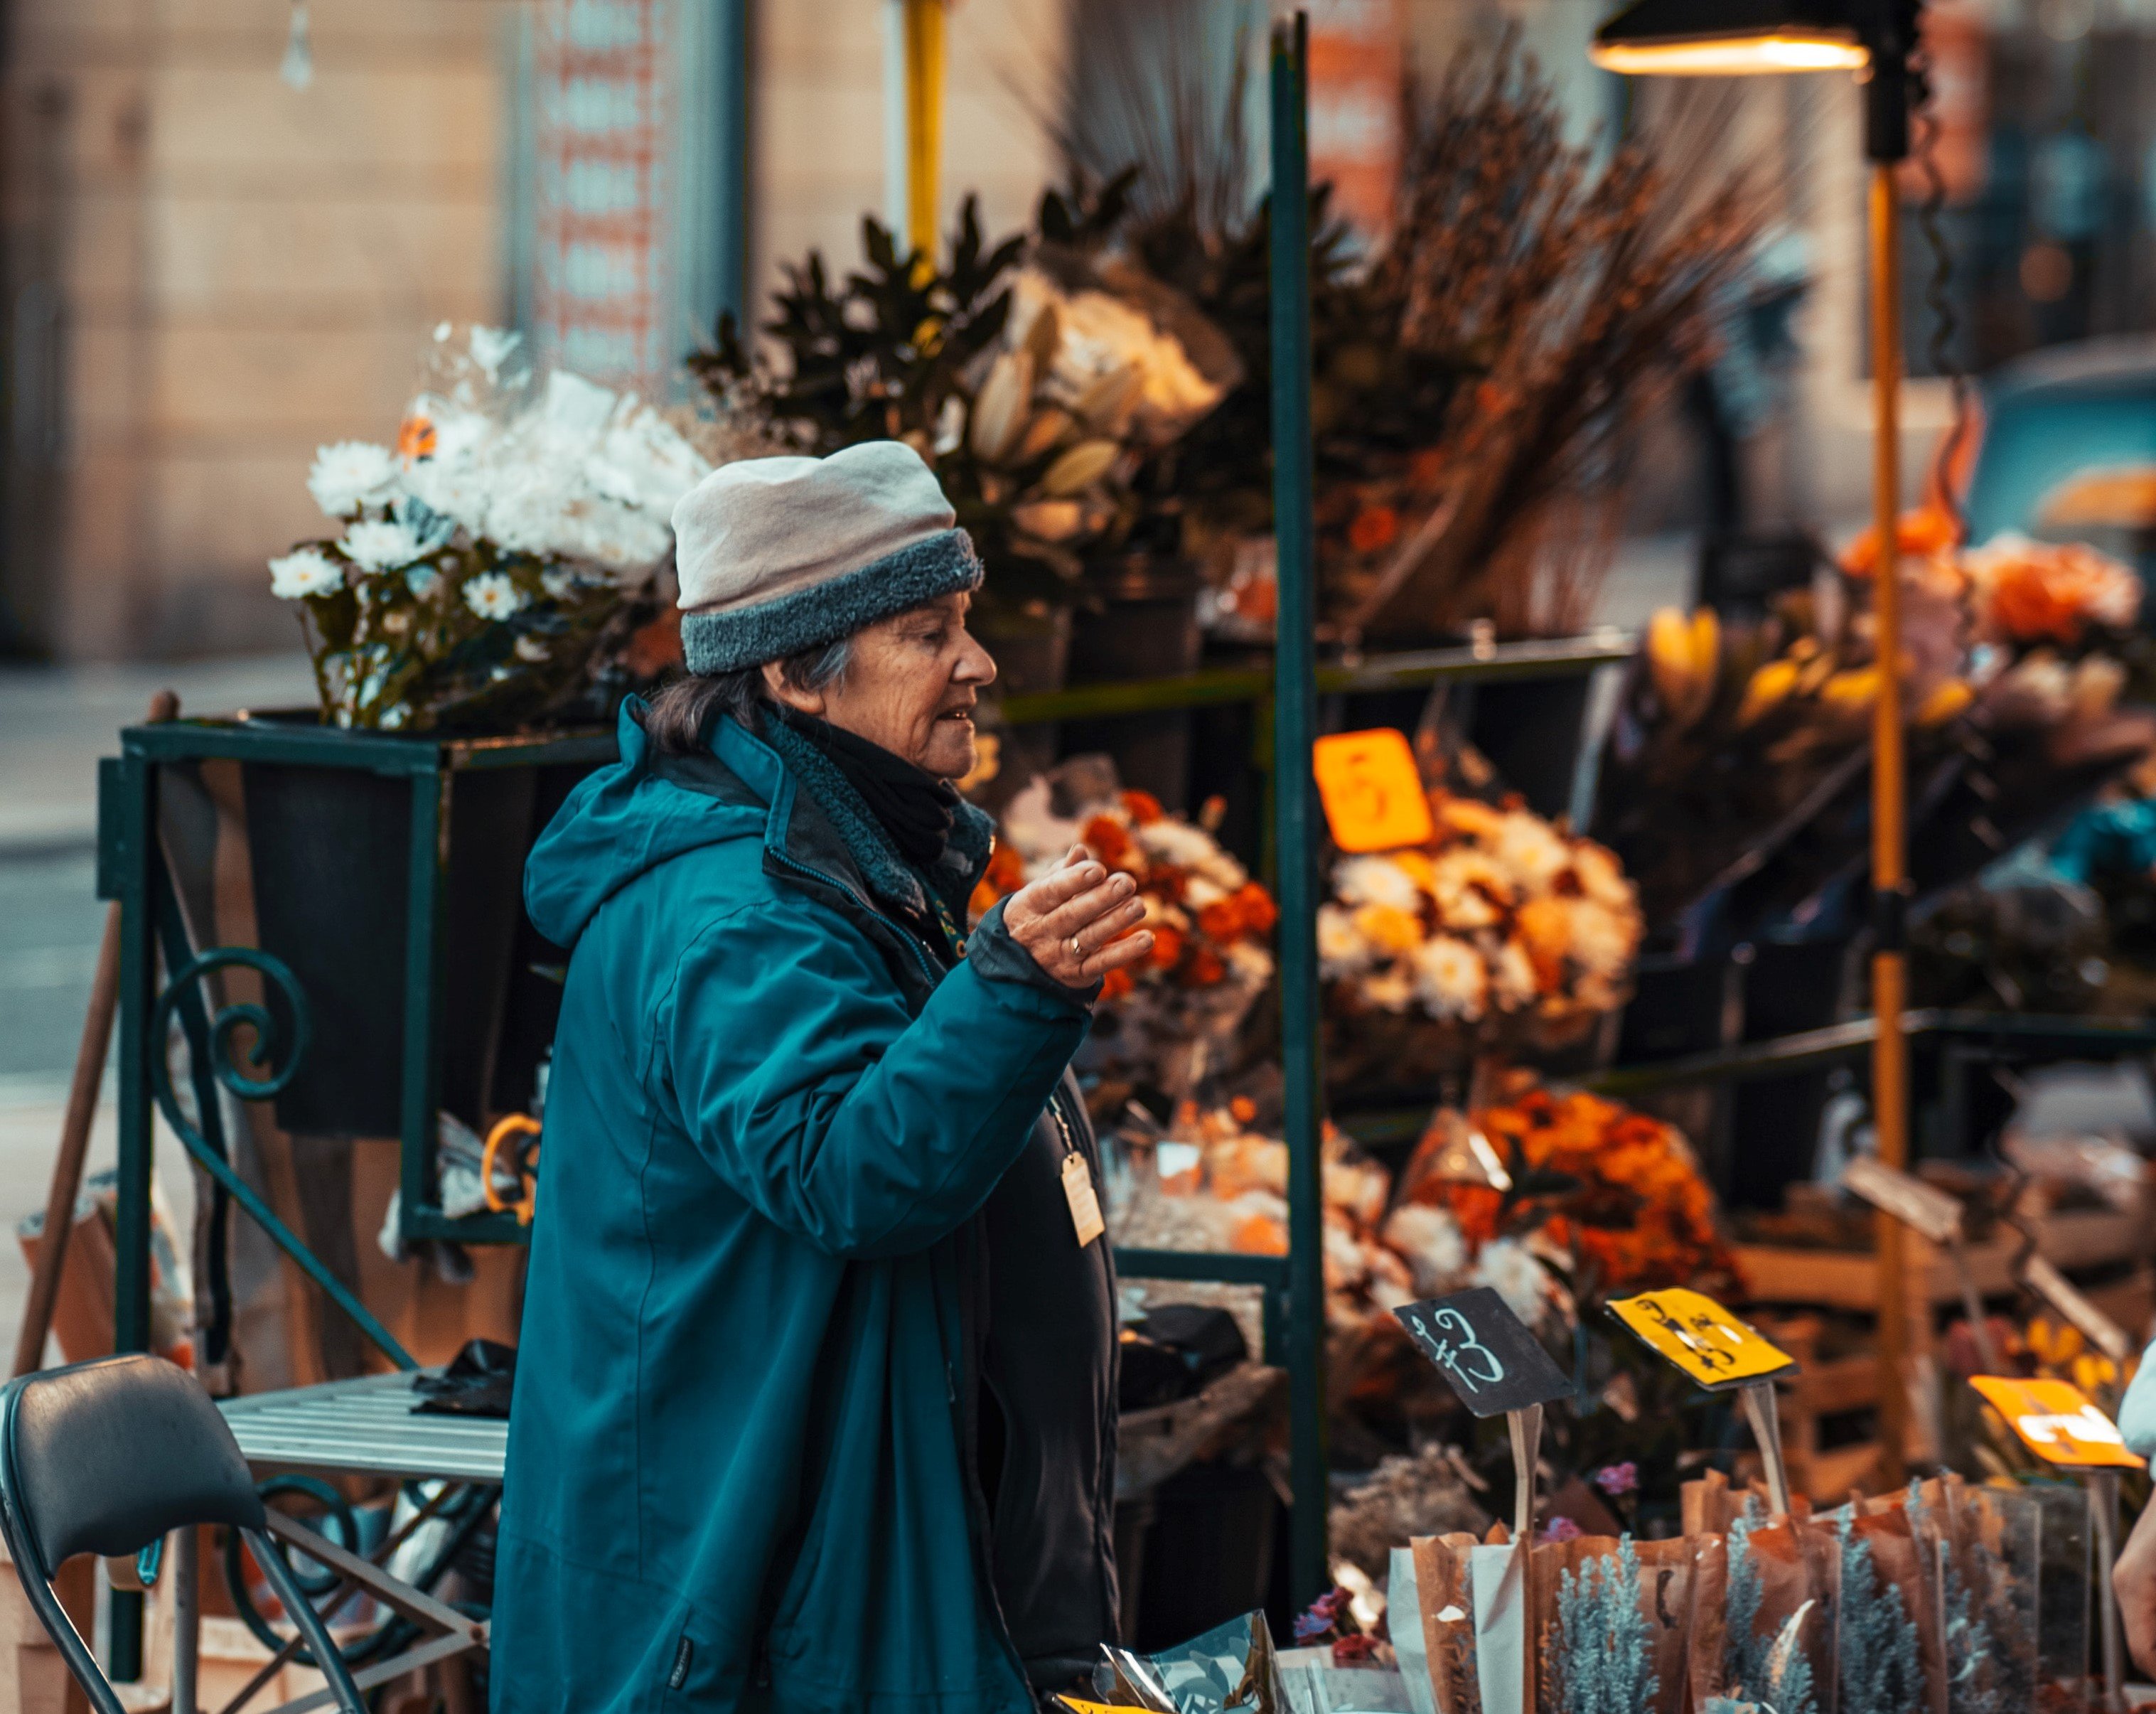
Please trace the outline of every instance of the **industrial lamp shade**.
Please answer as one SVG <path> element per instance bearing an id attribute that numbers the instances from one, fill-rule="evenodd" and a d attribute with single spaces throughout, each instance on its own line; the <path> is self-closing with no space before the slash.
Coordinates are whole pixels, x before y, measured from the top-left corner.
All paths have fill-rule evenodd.
<path id="1" fill-rule="evenodd" d="M 1870 59 L 1848 0 L 1636 0 L 1599 28 L 1589 51 L 1592 62 L 1607 70 L 1630 74 L 1720 75 L 1861 69 Z"/>

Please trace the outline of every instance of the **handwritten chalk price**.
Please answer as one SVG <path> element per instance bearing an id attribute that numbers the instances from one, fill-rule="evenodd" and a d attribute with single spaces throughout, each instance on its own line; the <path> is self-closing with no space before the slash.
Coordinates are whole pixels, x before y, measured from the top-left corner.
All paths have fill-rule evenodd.
<path id="1" fill-rule="evenodd" d="M 1685 1288 L 1671 1288 L 1611 1302 L 1608 1307 L 1636 1337 L 1702 1387 L 1717 1391 L 1763 1379 L 1795 1368 L 1794 1360 L 1711 1298 Z"/>
<path id="2" fill-rule="evenodd" d="M 1573 1383 L 1495 1290 L 1484 1287 L 1399 1307 L 1393 1313 L 1423 1355 L 1432 1362 L 1464 1404 L 1477 1417 L 1491 1417 L 1571 1395 Z"/>
<path id="3" fill-rule="evenodd" d="M 1419 772 L 1407 739 L 1396 729 L 1381 728 L 1317 737 L 1313 743 L 1313 768 L 1327 820 L 1335 844 L 1345 853 L 1374 852 L 1424 844 L 1433 837 L 1435 829 Z"/>
<path id="4" fill-rule="evenodd" d="M 2121 1433 L 2080 1390 L 2066 1382 L 1977 1376 L 1969 1383 L 1997 1410 L 2016 1434 L 2037 1456 L 2055 1465 L 2078 1469 L 2106 1468 L 2142 1469 L 2145 1461 L 2127 1449 Z"/>

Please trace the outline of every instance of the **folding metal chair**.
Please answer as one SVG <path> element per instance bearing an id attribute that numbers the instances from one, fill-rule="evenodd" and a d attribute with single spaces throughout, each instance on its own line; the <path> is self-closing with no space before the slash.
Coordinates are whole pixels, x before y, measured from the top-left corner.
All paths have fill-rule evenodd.
<path id="1" fill-rule="evenodd" d="M 157 1357 L 136 1355 L 101 1359 L 21 1378 L 0 1392 L 0 1529 L 29 1602 L 98 1714 L 125 1714 L 123 1704 L 53 1592 L 52 1579 L 59 1565 L 76 1553 L 131 1557 L 172 1532 L 205 1523 L 238 1530 L 327 1681 L 330 1699 L 347 1714 L 365 1714 L 365 1704 L 336 1645 L 269 1537 L 270 1518 L 233 1434 L 207 1393 L 187 1373 Z"/>

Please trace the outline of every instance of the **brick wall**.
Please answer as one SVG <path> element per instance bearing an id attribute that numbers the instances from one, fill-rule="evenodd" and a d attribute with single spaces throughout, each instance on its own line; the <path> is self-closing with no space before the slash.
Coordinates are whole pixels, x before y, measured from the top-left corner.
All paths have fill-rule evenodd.
<path id="1" fill-rule="evenodd" d="M 325 439 L 393 433 L 425 330 L 444 317 L 492 319 L 501 312 L 497 209 L 501 134 L 498 0 L 311 0 L 316 81 L 295 91 L 277 77 L 290 11 L 287 0 L 15 0 L 8 78 L 10 236 L 17 264 L 50 268 L 61 300 L 62 441 L 57 479 L 34 498 L 47 517 L 32 563 L 8 567 L 16 598 L 52 653 L 76 659 L 190 654 L 292 643 L 291 615 L 268 595 L 263 560 L 320 524 L 302 485 L 313 447 Z"/>
<path id="2" fill-rule="evenodd" d="M 503 320 L 509 312 L 504 258 L 511 74 L 505 28 L 516 0 L 311 0 L 315 82 L 296 91 L 280 80 L 290 0 L 13 0 L 5 99 L 8 246 L 13 290 L 43 275 L 58 305 L 59 442 L 52 468 L 31 468 L 0 568 L 0 604 L 44 650 L 74 660 L 187 655 L 295 644 L 292 614 L 268 594 L 264 559 L 321 526 L 303 485 L 314 448 L 326 439 L 391 435 L 427 331 L 440 320 Z M 759 296 L 814 243 L 840 267 L 857 257 L 859 216 L 884 202 L 880 0 L 767 0 L 756 8 L 750 282 Z M 952 18 L 945 210 L 978 187 L 992 231 L 1026 218 L 1054 159 L 1018 90 L 1051 101 L 1062 0 L 958 0 Z"/>

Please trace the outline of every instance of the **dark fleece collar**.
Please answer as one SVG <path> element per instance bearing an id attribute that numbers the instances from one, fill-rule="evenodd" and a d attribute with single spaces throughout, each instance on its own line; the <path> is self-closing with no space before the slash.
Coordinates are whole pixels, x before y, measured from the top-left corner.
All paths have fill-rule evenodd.
<path id="1" fill-rule="evenodd" d="M 942 856 L 924 874 L 908 866 L 858 793 L 839 770 L 813 742 L 778 720 L 762 719 L 757 736 L 778 755 L 829 820 L 873 895 L 917 917 L 930 911 L 924 880 L 963 923 L 967 901 L 986 867 L 993 845 L 994 823 L 983 811 L 962 799 L 956 809 L 951 834 Z"/>

